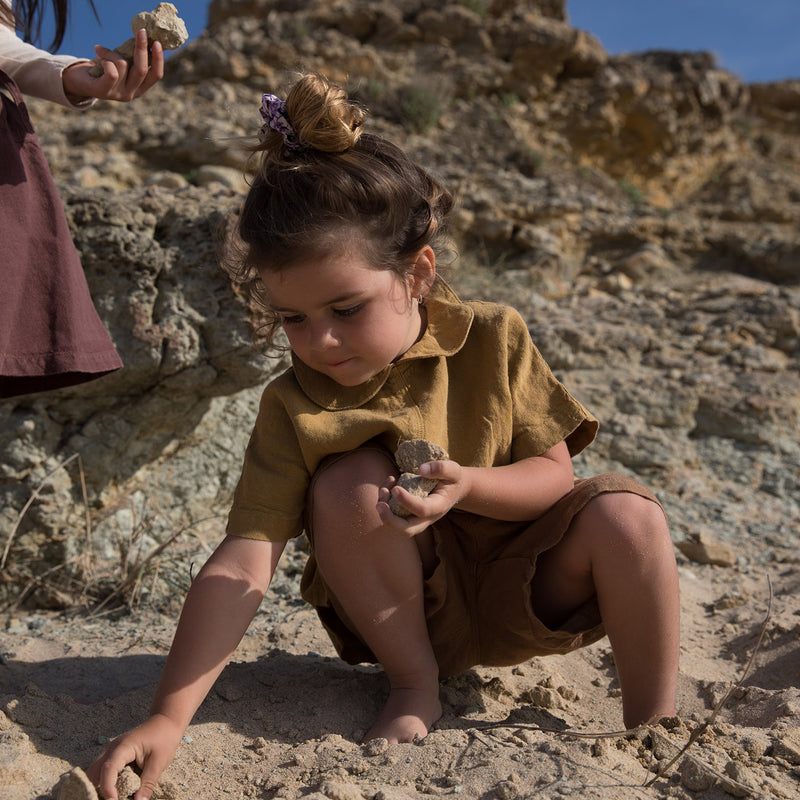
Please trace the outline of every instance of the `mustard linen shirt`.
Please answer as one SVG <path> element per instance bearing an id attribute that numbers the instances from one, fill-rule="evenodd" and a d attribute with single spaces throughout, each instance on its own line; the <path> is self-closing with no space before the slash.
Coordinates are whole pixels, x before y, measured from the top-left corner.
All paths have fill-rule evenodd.
<path id="1" fill-rule="evenodd" d="M 293 357 L 293 366 L 265 387 L 226 527 L 229 535 L 283 542 L 302 533 L 305 499 L 311 477 L 324 457 L 353 450 L 368 442 L 377 442 L 393 453 L 401 440 L 423 437 L 445 448 L 453 460 L 465 466 L 485 467 L 505 465 L 540 454 L 565 439 L 571 455 L 577 454 L 595 438 L 599 422 L 557 381 L 533 343 L 521 315 L 513 308 L 489 302 L 462 302 L 444 282 L 438 279 L 425 301 L 428 322 L 423 336 L 400 358 L 370 380 L 355 387 L 344 387 Z"/>

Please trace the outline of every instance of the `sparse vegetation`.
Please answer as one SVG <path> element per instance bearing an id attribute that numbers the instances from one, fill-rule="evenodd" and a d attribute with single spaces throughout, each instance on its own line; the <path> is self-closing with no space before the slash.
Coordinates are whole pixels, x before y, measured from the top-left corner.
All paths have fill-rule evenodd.
<path id="1" fill-rule="evenodd" d="M 486 0 L 457 0 L 458 4 L 467 8 L 475 13 L 482 18 L 486 17 L 487 9 L 487 5 Z"/>
<path id="2" fill-rule="evenodd" d="M 399 107 L 403 125 L 412 132 L 423 133 L 438 125 L 444 109 L 444 103 L 440 93 L 424 86 L 412 85 L 400 92 Z"/>
<path id="3" fill-rule="evenodd" d="M 630 203 L 634 206 L 641 206 L 645 201 L 645 199 L 641 189 L 626 179 L 624 179 L 619 182 L 620 187 L 627 197 Z"/>

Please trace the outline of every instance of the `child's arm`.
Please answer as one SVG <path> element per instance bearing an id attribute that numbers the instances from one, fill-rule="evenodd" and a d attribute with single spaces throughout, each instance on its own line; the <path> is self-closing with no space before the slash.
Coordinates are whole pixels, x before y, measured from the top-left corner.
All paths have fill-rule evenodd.
<path id="1" fill-rule="evenodd" d="M 104 798 L 117 798 L 115 783 L 119 773 L 125 765 L 134 761 L 142 768 L 142 785 L 134 800 L 149 800 L 160 775 L 170 762 L 193 716 L 240 641 L 257 610 L 271 579 L 285 544 L 228 536 L 218 547 L 201 570 L 188 592 L 168 658 L 157 689 L 149 718 L 145 723 L 115 739 L 86 771 Z"/>
<path id="2" fill-rule="evenodd" d="M 440 481 L 435 490 L 425 498 L 415 497 L 399 487 L 390 486 L 383 490 L 381 500 L 386 501 L 390 490 L 414 516 L 405 520 L 393 515 L 384 502 L 379 503 L 379 512 L 383 521 L 411 535 L 415 535 L 453 508 L 501 520 L 534 520 L 542 514 L 573 487 L 574 479 L 571 460 L 566 443 L 562 441 L 539 456 L 527 458 L 506 466 L 482 468 L 464 467 L 453 461 L 433 461 L 420 466 L 420 474 Z"/>

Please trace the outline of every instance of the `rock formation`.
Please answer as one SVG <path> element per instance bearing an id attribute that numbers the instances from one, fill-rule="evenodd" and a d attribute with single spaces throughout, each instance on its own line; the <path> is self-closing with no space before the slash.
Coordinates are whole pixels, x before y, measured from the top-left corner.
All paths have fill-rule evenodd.
<path id="1" fill-rule="evenodd" d="M 727 543 L 743 536 L 763 538 L 765 561 L 786 556 L 800 519 L 800 363 L 800 236 L 800 80 L 752 86 L 718 67 L 710 54 L 653 52 L 611 58 L 594 37 L 569 25 L 563 0 L 429 3 L 373 0 L 216 0 L 209 5 L 209 29 L 168 59 L 167 78 L 141 102 L 76 114 L 32 100 L 30 107 L 57 181 L 99 312 L 111 332 L 127 368 L 91 384 L 0 403 L 0 544 L 3 599 L 57 606 L 74 602 L 88 543 L 96 560 L 116 558 L 119 537 L 138 531 L 153 548 L 187 525 L 222 526 L 263 386 L 282 364 L 255 351 L 247 310 L 217 265 L 215 231 L 241 201 L 262 91 L 283 92 L 298 64 L 345 82 L 371 111 L 367 126 L 398 141 L 453 188 L 459 200 L 452 233 L 461 255 L 448 276 L 462 295 L 512 302 L 524 313 L 536 342 L 559 377 L 603 422 L 598 441 L 574 462 L 578 475 L 612 468 L 637 475 L 656 490 L 669 512 L 676 540 L 703 533 Z"/>

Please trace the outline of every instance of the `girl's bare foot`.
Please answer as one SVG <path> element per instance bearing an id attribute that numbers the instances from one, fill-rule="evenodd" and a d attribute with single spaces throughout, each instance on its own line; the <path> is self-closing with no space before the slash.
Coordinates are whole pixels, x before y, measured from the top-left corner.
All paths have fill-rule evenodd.
<path id="1" fill-rule="evenodd" d="M 392 689 L 383 710 L 374 724 L 364 737 L 365 742 L 378 738 L 385 738 L 390 744 L 408 742 L 413 742 L 416 737 L 425 738 L 430 727 L 440 718 L 442 713 L 437 682 L 435 691 L 406 688 Z"/>

